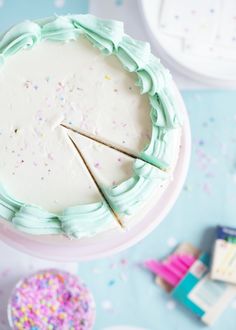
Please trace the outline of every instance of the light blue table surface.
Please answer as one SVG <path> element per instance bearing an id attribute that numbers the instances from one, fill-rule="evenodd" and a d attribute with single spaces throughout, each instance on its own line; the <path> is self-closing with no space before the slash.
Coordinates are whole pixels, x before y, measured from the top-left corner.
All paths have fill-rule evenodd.
<path id="1" fill-rule="evenodd" d="M 8 29 L 12 25 L 20 22 L 26 19 L 36 19 L 51 16 L 54 14 L 61 15 L 71 13 L 88 13 L 88 0 L 42 0 L 38 1 L 26 0 L 0 0 L 0 31 L 4 31 L 4 29 Z"/>
<path id="2" fill-rule="evenodd" d="M 154 279 L 151 274 L 141 268 L 139 263 L 150 258 L 160 258 L 166 255 L 177 243 L 188 241 L 205 250 L 209 250 L 214 236 L 214 227 L 218 224 L 224 224 L 236 226 L 236 91 L 190 91 L 183 94 L 189 113 L 192 129 L 193 142 L 191 163 L 188 177 L 184 188 L 175 206 L 165 220 L 152 234 L 139 244 L 125 252 L 113 257 L 93 262 L 81 263 L 78 267 L 78 273 L 91 289 L 95 297 L 97 305 L 97 318 L 95 330 L 100 330 L 111 325 L 126 325 L 143 327 L 149 330 L 193 330 L 203 328 L 203 324 L 182 307 L 176 304 L 154 284 Z M 22 0 L 0 0 L 0 31 L 26 18 L 35 18 L 47 16 L 53 13 L 84 12 L 88 11 L 88 4 L 86 0 L 67 0 L 64 6 L 62 0 L 53 1 L 45 0 L 36 1 Z M 215 330 L 236 330 L 236 301 L 234 301 L 217 323 L 211 328 Z"/>

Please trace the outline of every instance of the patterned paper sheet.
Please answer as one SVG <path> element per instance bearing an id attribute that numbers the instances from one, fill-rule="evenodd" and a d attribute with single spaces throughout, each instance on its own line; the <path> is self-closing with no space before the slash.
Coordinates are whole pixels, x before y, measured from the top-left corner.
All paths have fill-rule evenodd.
<path id="1" fill-rule="evenodd" d="M 231 0 L 163 0 L 160 16 L 160 26 L 163 32 L 171 36 L 180 38 L 182 42 L 184 52 L 206 57 L 215 57 L 224 59 L 228 59 L 236 61 L 236 0 Z"/>

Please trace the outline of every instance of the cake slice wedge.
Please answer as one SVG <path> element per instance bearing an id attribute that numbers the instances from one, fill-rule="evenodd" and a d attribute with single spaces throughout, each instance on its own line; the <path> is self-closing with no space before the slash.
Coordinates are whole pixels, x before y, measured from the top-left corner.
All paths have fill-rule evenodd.
<path id="1" fill-rule="evenodd" d="M 1 136 L 0 143 L 2 154 L 0 161 L 0 179 L 1 183 L 0 192 L 0 215 L 13 223 L 19 229 L 30 234 L 64 234 L 70 237 L 82 238 L 89 237 L 107 230 L 120 227 L 112 211 L 107 204 L 83 162 L 63 128 L 59 127 L 52 129 L 46 126 L 30 127 L 26 126 L 13 130 L 4 130 Z"/>
<path id="2" fill-rule="evenodd" d="M 114 211 L 125 227 L 130 227 L 135 219 L 135 215 L 138 214 L 137 220 L 141 218 L 139 211 L 144 211 L 154 200 L 155 202 L 160 198 L 171 179 L 171 175 L 139 159 L 132 157 L 106 145 L 98 142 L 81 134 L 68 130 L 68 135 L 76 146 L 78 151 L 92 174 L 93 177 L 103 193 L 109 205 Z"/>

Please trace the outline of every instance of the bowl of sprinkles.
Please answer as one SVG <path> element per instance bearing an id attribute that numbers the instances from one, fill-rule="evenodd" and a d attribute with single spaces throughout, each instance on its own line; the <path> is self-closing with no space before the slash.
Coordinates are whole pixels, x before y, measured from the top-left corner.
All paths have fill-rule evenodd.
<path id="1" fill-rule="evenodd" d="M 80 281 L 79 277 L 70 273 L 60 270 L 54 269 L 50 269 L 37 272 L 23 279 L 18 282 L 11 295 L 8 306 L 8 313 L 9 323 L 12 329 L 17 330 L 88 330 L 93 329 L 95 318 L 95 303 L 92 295 L 86 286 Z"/>

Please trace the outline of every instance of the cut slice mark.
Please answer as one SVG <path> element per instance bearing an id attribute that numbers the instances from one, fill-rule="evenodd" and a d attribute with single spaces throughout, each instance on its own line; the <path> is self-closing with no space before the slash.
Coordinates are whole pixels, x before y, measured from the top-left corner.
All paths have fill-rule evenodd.
<path id="1" fill-rule="evenodd" d="M 127 229 L 131 228 L 138 214 L 140 214 L 140 219 L 145 215 L 149 207 L 153 205 L 162 194 L 165 188 L 170 181 L 171 177 L 169 174 L 141 160 L 134 159 L 108 147 L 87 138 L 77 133 L 68 130 L 68 134 L 72 139 L 79 149 L 107 199 L 109 204 L 118 215 Z"/>
<path id="2" fill-rule="evenodd" d="M 100 139 L 95 137 L 88 134 L 83 131 L 81 131 L 77 129 L 72 128 L 64 124 L 59 124 L 63 127 L 71 131 L 79 134 L 87 138 L 103 145 L 120 152 L 128 156 L 134 158 L 132 159 L 137 159 L 137 156 L 134 154 L 128 152 L 123 149 L 119 148 L 116 147 L 111 144 L 107 143 L 106 143 Z"/>
<path id="3" fill-rule="evenodd" d="M 76 144 L 78 148 L 79 148 L 91 170 L 94 174 L 102 189 L 104 192 L 105 187 L 113 187 L 118 185 L 131 178 L 134 174 L 134 165 L 137 160 L 133 158 L 123 154 L 118 151 L 101 144 L 79 134 L 68 130 L 67 132 L 68 134 Z"/>
<path id="4" fill-rule="evenodd" d="M 150 159 L 150 161 L 148 161 L 148 156 L 145 157 L 145 159 L 139 156 L 128 152 L 121 148 L 116 147 L 111 144 L 104 142 L 103 140 L 90 135 L 78 129 L 75 129 L 66 125 L 62 123 L 59 125 L 69 130 L 79 134 L 89 139 L 108 147 L 126 155 L 133 158 L 134 159 L 138 159 L 153 166 L 155 166 L 161 170 L 161 171 L 166 172 L 169 170 L 167 169 L 165 169 L 165 164 L 158 160 L 158 164 L 153 164 Z M 144 152 L 141 152 L 141 156 L 143 153 Z"/>
<path id="5" fill-rule="evenodd" d="M 124 227 L 123 223 L 116 213 L 110 205 L 109 202 L 104 194 L 97 181 L 86 161 L 78 147 L 70 136 L 68 135 L 69 138 L 73 146 L 76 150 L 79 155 L 84 163 L 88 172 L 93 180 L 97 188 L 103 199 L 106 203 L 110 210 L 114 216 L 115 219 L 122 228 L 124 229 Z"/>

